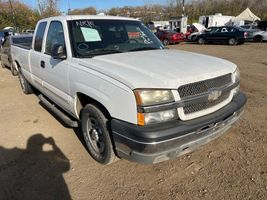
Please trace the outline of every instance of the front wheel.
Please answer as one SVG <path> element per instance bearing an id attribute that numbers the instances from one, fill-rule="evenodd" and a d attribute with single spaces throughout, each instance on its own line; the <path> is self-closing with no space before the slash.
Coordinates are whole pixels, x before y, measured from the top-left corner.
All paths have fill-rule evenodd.
<path id="1" fill-rule="evenodd" d="M 195 35 L 191 37 L 191 41 L 194 42 L 196 41 L 197 37 Z"/>
<path id="2" fill-rule="evenodd" d="M 199 44 L 205 44 L 205 40 L 203 38 L 199 38 L 198 41 Z"/>
<path id="3" fill-rule="evenodd" d="M 237 45 L 238 42 L 236 38 L 231 38 L 228 40 L 228 44 L 234 46 L 232 45 Z"/>
<path id="4" fill-rule="evenodd" d="M 82 130 L 85 142 L 90 155 L 98 162 L 102 164 L 109 164 L 115 161 L 116 157 L 114 151 L 113 152 L 113 147 L 110 136 L 110 129 L 108 125 L 108 120 L 100 110 L 95 105 L 89 104 L 83 108 L 81 115 L 81 122 Z"/>

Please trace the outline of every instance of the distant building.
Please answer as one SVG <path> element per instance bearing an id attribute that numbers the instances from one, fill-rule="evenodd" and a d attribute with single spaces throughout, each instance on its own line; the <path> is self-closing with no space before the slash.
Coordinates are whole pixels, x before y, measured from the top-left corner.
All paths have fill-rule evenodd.
<path id="1" fill-rule="evenodd" d="M 232 19 L 235 17 L 233 16 L 225 16 L 220 13 L 216 13 L 215 15 L 201 16 L 199 18 L 199 23 L 206 27 L 207 28 L 213 26 L 222 26 L 230 24 Z"/>
<path id="2" fill-rule="evenodd" d="M 170 30 L 174 30 L 178 32 L 181 32 L 185 34 L 187 31 L 187 16 L 179 16 L 175 17 L 171 17 L 171 19 L 169 21 L 170 26 Z"/>

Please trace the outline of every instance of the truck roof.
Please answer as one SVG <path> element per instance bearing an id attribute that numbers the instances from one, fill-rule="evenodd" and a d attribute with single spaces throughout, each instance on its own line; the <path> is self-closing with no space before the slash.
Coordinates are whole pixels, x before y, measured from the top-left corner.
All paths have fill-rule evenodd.
<path id="1" fill-rule="evenodd" d="M 115 16 L 99 15 L 67 15 L 65 16 L 59 16 L 47 18 L 41 20 L 39 21 L 56 20 L 67 20 L 65 21 L 71 20 L 88 19 L 92 20 L 96 19 L 113 20 L 127 20 L 136 21 L 140 21 L 140 20 L 132 18 L 124 17 Z"/>

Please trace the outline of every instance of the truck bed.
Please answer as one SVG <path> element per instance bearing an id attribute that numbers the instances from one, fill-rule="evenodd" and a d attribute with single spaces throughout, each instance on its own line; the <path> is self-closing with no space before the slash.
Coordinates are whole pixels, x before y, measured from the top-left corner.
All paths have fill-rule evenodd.
<path id="1" fill-rule="evenodd" d="M 19 44 L 13 44 L 13 46 L 17 46 L 17 47 L 29 50 L 32 48 L 32 43 L 23 43 Z"/>

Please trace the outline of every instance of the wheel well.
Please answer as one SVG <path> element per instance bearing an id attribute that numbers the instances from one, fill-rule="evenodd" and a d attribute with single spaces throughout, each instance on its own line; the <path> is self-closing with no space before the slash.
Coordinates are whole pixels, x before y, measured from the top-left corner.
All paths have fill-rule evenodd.
<path id="1" fill-rule="evenodd" d="M 81 111 L 87 104 L 92 104 L 99 108 L 105 116 L 106 117 L 109 119 L 111 118 L 111 116 L 107 109 L 102 104 L 96 100 L 90 97 L 85 94 L 81 93 L 77 93 L 76 106 L 76 110 L 79 117 L 80 117 Z"/>
<path id="2" fill-rule="evenodd" d="M 261 38 L 262 40 L 262 36 L 261 35 L 257 35 L 253 37 L 256 38 Z"/>

